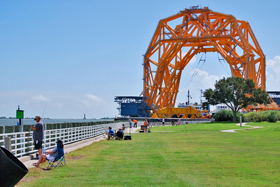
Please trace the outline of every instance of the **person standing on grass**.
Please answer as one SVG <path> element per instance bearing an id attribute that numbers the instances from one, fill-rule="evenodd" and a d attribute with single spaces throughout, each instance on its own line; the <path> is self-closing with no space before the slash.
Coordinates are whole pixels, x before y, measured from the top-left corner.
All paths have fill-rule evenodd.
<path id="1" fill-rule="evenodd" d="M 144 124 L 144 133 L 147 132 L 148 125 L 148 121 L 149 120 L 145 119 Z"/>
<path id="2" fill-rule="evenodd" d="M 38 114 L 37 117 L 36 115 L 34 120 L 38 123 L 34 126 L 31 126 L 31 127 L 33 130 L 33 138 L 35 149 L 39 150 L 38 151 L 39 156 L 43 155 L 42 154 L 42 148 L 44 147 L 42 147 L 44 135 L 44 125 L 42 121 L 41 122 L 41 118 Z"/>
<path id="3" fill-rule="evenodd" d="M 148 121 L 149 120 L 145 119 L 144 124 L 144 126 L 148 126 Z"/>
<path id="4" fill-rule="evenodd" d="M 137 120 L 133 119 L 135 129 L 136 127 L 137 129 Z"/>
<path id="5" fill-rule="evenodd" d="M 129 119 L 130 128 L 132 128 L 132 121 L 129 116 L 128 121 Z"/>

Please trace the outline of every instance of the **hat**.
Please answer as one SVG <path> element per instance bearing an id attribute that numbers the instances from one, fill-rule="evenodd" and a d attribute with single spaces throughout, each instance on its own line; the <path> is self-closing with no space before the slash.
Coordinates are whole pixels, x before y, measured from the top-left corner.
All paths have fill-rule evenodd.
<path id="1" fill-rule="evenodd" d="M 56 144 L 57 143 L 63 143 L 62 140 L 57 140 Z"/>
<path id="2" fill-rule="evenodd" d="M 34 119 L 35 121 L 38 117 L 40 119 L 42 118 L 38 115 L 36 115 Z"/>

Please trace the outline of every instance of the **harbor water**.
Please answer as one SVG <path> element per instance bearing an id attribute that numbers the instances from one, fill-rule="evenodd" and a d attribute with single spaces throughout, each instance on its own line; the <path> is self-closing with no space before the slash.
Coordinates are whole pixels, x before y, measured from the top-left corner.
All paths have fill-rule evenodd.
<path id="1" fill-rule="evenodd" d="M 41 121 L 45 124 L 63 123 L 75 123 L 92 122 L 109 121 L 114 121 L 114 119 L 113 118 L 99 119 L 52 119 L 46 118 Z M 0 119 L 0 126 L 16 126 L 18 125 L 19 119 L 11 119 L 5 118 L 7 119 Z M 22 125 L 35 125 L 36 123 L 37 122 L 33 119 L 22 119 Z"/>

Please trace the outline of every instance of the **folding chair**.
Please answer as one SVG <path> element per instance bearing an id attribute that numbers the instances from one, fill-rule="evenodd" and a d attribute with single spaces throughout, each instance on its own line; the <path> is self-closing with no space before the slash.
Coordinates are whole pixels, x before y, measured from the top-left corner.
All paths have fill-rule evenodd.
<path id="1" fill-rule="evenodd" d="M 111 140 L 115 140 L 116 136 L 115 133 L 109 133 L 109 139 Z"/>
<path id="2" fill-rule="evenodd" d="M 58 140 L 57 143 L 57 157 L 53 160 L 48 160 L 49 163 L 47 169 L 50 169 L 62 166 L 65 166 L 66 164 L 66 162 L 64 154 L 63 143 L 61 140 Z"/>

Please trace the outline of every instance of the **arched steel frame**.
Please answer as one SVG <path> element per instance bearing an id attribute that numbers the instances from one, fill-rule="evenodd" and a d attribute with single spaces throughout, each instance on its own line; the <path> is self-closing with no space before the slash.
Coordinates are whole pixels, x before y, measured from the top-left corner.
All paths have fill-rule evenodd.
<path id="1" fill-rule="evenodd" d="M 265 57 L 260 47 L 248 22 L 236 19 L 234 16 L 211 11 L 206 7 L 203 9 L 187 9 L 167 18 L 160 20 L 147 50 L 144 56 L 144 85 L 142 95 L 147 98 L 146 101 L 148 106 L 150 106 L 154 109 L 169 106 L 174 107 L 178 91 L 182 71 L 196 54 L 203 52 L 218 52 L 226 61 L 229 65 L 232 76 L 253 79 L 257 88 L 265 89 Z"/>

